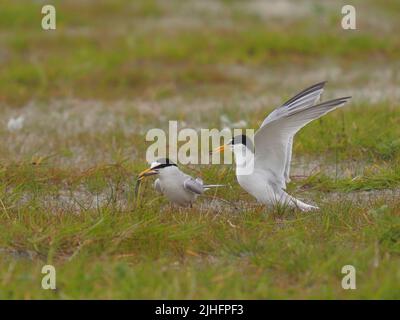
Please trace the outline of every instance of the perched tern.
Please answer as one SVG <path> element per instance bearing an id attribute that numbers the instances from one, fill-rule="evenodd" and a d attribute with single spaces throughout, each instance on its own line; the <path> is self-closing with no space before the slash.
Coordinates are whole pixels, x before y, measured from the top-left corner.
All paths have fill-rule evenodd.
<path id="1" fill-rule="evenodd" d="M 180 170 L 176 164 L 167 158 L 163 158 L 152 163 L 149 168 L 140 173 L 138 177 L 138 181 L 142 181 L 145 177 L 153 175 L 158 175 L 158 178 L 155 180 L 154 185 L 155 190 L 167 197 L 172 203 L 182 206 L 191 206 L 196 199 L 200 195 L 205 191 L 211 188 L 224 186 L 222 185 L 205 185 L 200 178 L 194 178 Z"/>
<path id="2" fill-rule="evenodd" d="M 236 136 L 225 145 L 220 146 L 214 152 L 222 152 L 226 147 L 233 151 L 236 164 L 236 174 L 239 185 L 263 204 L 270 205 L 279 203 L 305 211 L 315 210 L 320 208 L 305 203 L 286 193 L 286 183 L 290 181 L 289 175 L 292 152 L 293 137 L 298 131 L 312 121 L 345 104 L 352 97 L 344 97 L 316 104 L 324 88 L 325 82 L 321 82 L 310 87 L 297 94 L 267 116 L 254 136 L 254 142 L 245 135 Z"/>

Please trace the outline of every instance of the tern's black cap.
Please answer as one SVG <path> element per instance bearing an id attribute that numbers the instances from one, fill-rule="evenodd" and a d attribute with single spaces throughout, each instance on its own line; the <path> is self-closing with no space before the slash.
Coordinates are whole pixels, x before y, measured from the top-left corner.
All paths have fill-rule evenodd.
<path id="1" fill-rule="evenodd" d="M 156 165 L 151 169 L 159 169 L 171 166 L 178 166 L 175 163 L 168 158 L 161 158 L 155 161 Z"/>
<path id="2" fill-rule="evenodd" d="M 230 142 L 230 144 L 234 145 L 238 145 L 241 144 L 245 146 L 251 150 L 255 149 L 254 148 L 253 142 L 250 138 L 243 134 L 242 135 L 238 135 L 232 138 L 232 139 Z"/>

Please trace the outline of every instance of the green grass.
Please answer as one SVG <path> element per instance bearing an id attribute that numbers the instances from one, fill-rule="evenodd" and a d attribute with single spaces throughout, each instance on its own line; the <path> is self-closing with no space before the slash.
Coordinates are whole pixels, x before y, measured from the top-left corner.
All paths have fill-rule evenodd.
<path id="1" fill-rule="evenodd" d="M 0 299 L 141 298 L 197 298 L 212 299 L 253 298 L 400 299 L 400 225 L 400 113 L 397 90 L 399 39 L 392 30 L 400 26 L 395 1 L 379 4 L 373 1 L 354 1 L 358 11 L 358 31 L 344 32 L 340 27 L 340 5 L 311 3 L 305 16 L 263 17 L 262 12 L 246 11 L 241 1 L 217 1 L 214 8 L 188 1 L 97 1 L 96 6 L 73 0 L 55 2 L 57 10 L 57 32 L 45 32 L 40 29 L 40 3 L 32 2 L 23 5 L 14 1 L 2 2 L 0 23 L 0 102 L 3 109 L 0 118 Z M 256 128 L 271 109 L 309 84 L 329 79 L 323 99 L 351 94 L 353 98 L 348 105 L 310 124 L 296 136 L 294 148 L 293 179 L 288 188 L 293 195 L 322 207 L 318 213 L 303 213 L 282 208 L 265 209 L 237 185 L 232 165 L 192 165 L 182 168 L 188 173 L 201 176 L 206 183 L 220 183 L 228 185 L 200 198 L 193 209 L 175 209 L 152 189 L 151 179 L 142 185 L 139 199 L 134 196 L 135 178 L 145 168 L 146 132 L 152 128 L 168 128 L 168 120 L 178 120 L 180 127 L 219 128 L 222 113 L 234 122 L 244 119 L 250 128 Z M 41 290 L 41 268 L 46 264 L 55 265 L 57 273 L 57 291 Z M 357 290 L 343 290 L 341 268 L 349 263 L 357 269 Z M 9 133 L 6 125 L 9 118 L 21 114 L 25 116 L 24 129 Z M 383 95 L 377 97 L 368 90 L 375 90 Z"/>
<path id="2" fill-rule="evenodd" d="M 197 211 L 178 213 L 167 208 L 160 214 L 158 204 L 144 206 L 141 210 L 130 208 L 126 213 L 110 208 L 86 211 L 77 216 L 69 213 L 46 214 L 43 210 L 23 210 L 9 218 L 3 216 L 1 226 L 1 243 L 7 247 L 23 252 L 29 249 L 37 254 L 33 261 L 26 261 L 22 258 L 6 258 L 1 260 L 0 266 L 6 276 L 1 287 L 1 298 L 228 298 L 399 298 L 397 287 L 399 276 L 398 270 L 399 238 L 400 227 L 398 215 L 398 202 L 389 203 L 382 212 L 367 210 L 350 202 L 340 202 L 323 206 L 321 213 L 306 215 L 300 213 L 279 215 L 259 209 L 236 213 Z M 46 263 L 54 264 L 57 268 L 58 291 L 54 292 L 40 290 L 41 268 Z M 346 264 L 353 264 L 358 270 L 358 290 L 350 292 L 340 289 L 341 267 Z"/>

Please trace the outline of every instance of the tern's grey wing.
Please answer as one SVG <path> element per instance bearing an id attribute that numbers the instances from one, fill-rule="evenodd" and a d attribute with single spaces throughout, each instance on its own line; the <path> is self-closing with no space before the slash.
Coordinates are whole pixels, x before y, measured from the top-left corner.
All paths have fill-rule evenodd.
<path id="1" fill-rule="evenodd" d="M 305 109 L 317 103 L 320 97 L 323 92 L 326 82 L 321 82 L 305 89 L 287 101 L 281 106 L 277 108 L 267 116 L 261 125 L 260 129 L 270 123 L 278 119 L 286 114 L 291 111 Z M 292 154 L 293 136 L 288 139 L 284 159 L 284 178 L 286 182 L 290 182 L 290 166 Z"/>
<path id="2" fill-rule="evenodd" d="M 199 178 L 194 179 L 191 177 L 189 177 L 189 178 L 185 180 L 183 184 L 185 189 L 192 192 L 197 194 L 201 194 L 204 192 L 203 181 Z"/>
<path id="3" fill-rule="evenodd" d="M 154 188 L 157 192 L 162 193 L 161 183 L 159 179 L 156 179 L 154 183 Z"/>
<path id="4" fill-rule="evenodd" d="M 301 108 L 298 110 L 291 110 L 259 129 L 256 133 L 254 138 L 255 142 L 255 166 L 263 170 L 271 172 L 278 180 L 285 187 L 284 171 L 285 173 L 285 160 L 287 156 L 287 147 L 290 140 L 299 130 L 310 122 L 343 105 L 351 98 L 349 97 L 343 97 L 305 108 Z"/>
<path id="5" fill-rule="evenodd" d="M 260 127 L 260 128 L 282 116 L 284 114 L 294 109 L 298 110 L 309 107 L 317 103 L 324 89 L 326 82 L 324 81 L 307 88 L 302 91 L 287 101 L 281 106 L 277 108 L 268 115 L 263 122 Z"/>

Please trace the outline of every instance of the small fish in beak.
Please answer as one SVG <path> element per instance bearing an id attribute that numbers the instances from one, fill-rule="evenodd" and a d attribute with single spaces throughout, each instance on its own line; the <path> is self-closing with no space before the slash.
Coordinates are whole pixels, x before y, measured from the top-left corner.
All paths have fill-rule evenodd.
<path id="1" fill-rule="evenodd" d="M 136 198 L 138 197 L 140 185 L 142 181 L 145 177 L 153 175 L 158 174 L 158 171 L 152 168 L 149 168 L 141 172 L 138 176 L 137 181 L 136 179 L 135 189 L 134 193 Z"/>
<path id="2" fill-rule="evenodd" d="M 149 168 L 141 172 L 138 176 L 138 181 L 140 181 L 144 179 L 145 177 L 153 175 L 158 174 L 158 171 L 151 168 Z"/>

